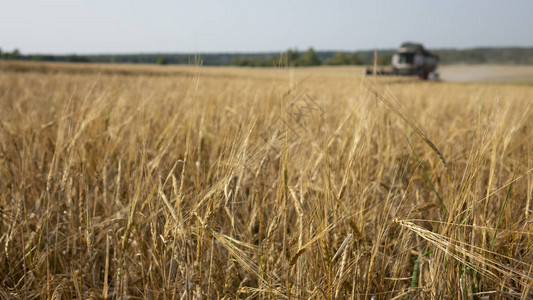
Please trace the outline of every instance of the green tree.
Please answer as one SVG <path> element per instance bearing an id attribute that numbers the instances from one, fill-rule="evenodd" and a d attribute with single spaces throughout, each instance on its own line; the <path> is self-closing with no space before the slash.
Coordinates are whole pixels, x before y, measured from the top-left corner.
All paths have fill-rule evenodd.
<path id="1" fill-rule="evenodd" d="M 237 58 L 233 60 L 232 64 L 235 66 L 248 66 L 249 61 L 246 59 L 241 58 Z"/>
<path id="2" fill-rule="evenodd" d="M 157 60 L 157 64 L 160 65 L 167 65 L 167 61 L 165 57 L 159 57 Z"/>
<path id="3" fill-rule="evenodd" d="M 6 59 L 12 60 L 10 59 L 18 59 L 22 57 L 22 56 L 19 50 L 18 49 L 14 49 L 11 53 L 7 52 L 2 56 Z"/>
<path id="4" fill-rule="evenodd" d="M 296 64 L 299 59 L 300 55 L 297 49 L 289 49 L 283 54 L 282 55 L 282 63 L 289 65 L 296 65 Z"/>
<path id="5" fill-rule="evenodd" d="M 350 58 L 343 52 L 338 52 L 334 54 L 334 56 L 324 62 L 324 64 L 329 65 L 345 65 L 350 64 Z"/>
<path id="6" fill-rule="evenodd" d="M 329 65 L 360 65 L 364 64 L 364 61 L 355 53 L 347 54 L 343 52 L 338 52 L 334 54 L 334 56 L 324 61 L 324 64 Z"/>
<path id="7" fill-rule="evenodd" d="M 352 53 L 352 54 L 348 56 L 349 64 L 354 65 L 363 65 L 364 63 L 364 62 L 356 53 Z"/>
<path id="8" fill-rule="evenodd" d="M 14 49 L 12 53 L 12 57 L 13 59 L 17 59 L 21 57 L 21 53 L 20 53 L 19 49 L 15 48 L 17 49 Z"/>
<path id="9" fill-rule="evenodd" d="M 320 59 L 315 51 L 311 46 L 302 56 L 297 65 L 306 66 L 313 66 L 320 65 L 321 63 Z"/>
<path id="10" fill-rule="evenodd" d="M 79 56 L 75 54 L 72 54 L 67 56 L 67 61 L 70 62 L 90 62 L 90 61 L 87 57 L 81 56 Z"/>

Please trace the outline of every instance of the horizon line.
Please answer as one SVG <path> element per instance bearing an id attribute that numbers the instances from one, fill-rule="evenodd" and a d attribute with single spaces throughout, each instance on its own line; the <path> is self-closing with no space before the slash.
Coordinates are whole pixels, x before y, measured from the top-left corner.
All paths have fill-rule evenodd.
<path id="1" fill-rule="evenodd" d="M 364 52 L 370 52 L 374 51 L 374 48 L 354 50 L 332 49 L 315 49 L 313 46 L 302 49 L 297 48 L 299 47 L 290 47 L 283 50 L 240 51 L 239 50 L 231 51 L 227 51 L 223 50 L 219 51 L 184 52 L 178 51 L 173 52 L 169 51 L 147 51 L 125 52 L 102 52 L 98 53 L 92 52 L 59 52 L 61 53 L 33 52 L 25 53 L 19 48 L 15 47 L 11 51 L 7 51 L 1 48 L 2 52 L 10 52 L 17 49 L 23 55 L 39 55 L 62 56 L 74 55 L 85 56 L 96 56 L 119 55 L 210 55 L 233 54 L 244 54 L 248 55 L 259 54 L 281 54 L 288 50 L 295 50 L 299 52 L 304 52 L 311 48 L 312 48 L 317 52 L 345 52 L 349 53 Z M 431 51 L 448 50 L 466 50 L 489 49 L 526 49 L 533 48 L 533 45 L 527 46 L 519 46 L 514 45 L 510 46 L 487 46 L 461 47 L 444 47 L 426 48 Z M 399 47 L 385 47 L 383 48 L 376 48 L 379 51 L 394 51 Z"/>

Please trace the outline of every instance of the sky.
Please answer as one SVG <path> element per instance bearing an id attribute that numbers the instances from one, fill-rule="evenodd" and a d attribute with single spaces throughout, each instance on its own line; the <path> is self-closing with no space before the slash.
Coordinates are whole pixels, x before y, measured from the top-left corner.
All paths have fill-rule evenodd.
<path id="1" fill-rule="evenodd" d="M 253 0 L 79 0 L 0 0 L 0 48 L 4 51 L 11 51 L 17 47 L 23 54 L 53 54 L 152 53 L 261 52 L 280 52 L 292 47 L 301 50 L 313 47 L 317 50 L 338 50 L 351 51 L 378 48 L 395 48 L 405 41 L 422 42 L 428 49 L 443 48 L 468 48 L 486 46 L 516 46 L 533 47 L 533 0 L 504 0 L 376 0 L 358 1 L 352 0 L 308 1 L 274 0 L 265 1 Z"/>

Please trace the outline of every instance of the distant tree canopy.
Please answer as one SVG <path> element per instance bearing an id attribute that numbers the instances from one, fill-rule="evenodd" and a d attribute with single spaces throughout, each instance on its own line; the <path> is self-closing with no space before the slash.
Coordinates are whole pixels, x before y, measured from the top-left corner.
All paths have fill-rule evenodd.
<path id="1" fill-rule="evenodd" d="M 359 56 L 355 53 L 347 54 L 343 52 L 336 52 L 334 56 L 324 61 L 325 66 L 326 65 L 363 65 L 364 61 L 358 57 Z"/>
<path id="2" fill-rule="evenodd" d="M 67 56 L 67 61 L 70 62 L 90 62 L 89 58 L 83 56 L 79 56 L 75 54 L 70 54 L 72 55 Z"/>
<path id="3" fill-rule="evenodd" d="M 300 57 L 300 55 L 297 49 L 287 49 L 281 56 L 281 57 L 280 61 L 285 64 L 288 65 L 296 65 Z"/>
<path id="4" fill-rule="evenodd" d="M 2 52 L 0 49 L 0 58 L 8 60 L 20 59 L 23 57 L 18 49 L 15 49 L 11 52 Z"/>
<path id="5" fill-rule="evenodd" d="M 159 57 L 157 61 L 157 64 L 160 65 L 167 65 L 167 61 L 165 57 Z"/>
<path id="6" fill-rule="evenodd" d="M 236 66 L 245 67 L 273 67 L 279 65 L 280 61 L 280 59 L 268 58 L 264 59 L 256 58 L 237 58 L 233 60 L 232 65 Z"/>
<path id="7" fill-rule="evenodd" d="M 220 53 L 198 54 L 167 54 L 155 53 L 151 54 L 95 55 L 56 55 L 40 54 L 24 55 L 17 48 L 10 51 L 0 48 L 0 59 L 7 60 L 22 60 L 68 62 L 115 63 L 125 63 L 160 64 L 164 62 L 168 64 L 196 64 L 200 59 L 206 65 L 228 65 L 254 67 L 298 66 L 335 65 L 373 65 L 374 50 L 349 52 L 323 51 L 316 51 L 312 48 L 308 48 L 305 52 L 301 52 L 296 49 L 289 49 L 282 53 Z M 533 65 L 533 47 L 527 48 L 516 48 L 495 48 L 453 49 L 444 49 L 430 50 L 440 56 L 440 64 L 516 64 Z M 391 63 L 391 57 L 396 49 L 383 49 L 378 51 L 378 65 L 387 65 Z"/>
<path id="8" fill-rule="evenodd" d="M 321 64 L 321 61 L 316 52 L 311 46 L 301 57 L 297 62 L 297 65 L 302 66 L 316 66 Z"/>
<path id="9" fill-rule="evenodd" d="M 264 58 L 258 57 L 249 58 L 241 57 L 234 59 L 232 64 L 236 66 L 259 67 L 286 66 L 315 66 L 321 64 L 321 60 L 317 52 L 313 48 L 309 48 L 307 51 L 302 54 L 296 49 L 289 49 L 287 50 L 276 58 L 270 55 Z"/>

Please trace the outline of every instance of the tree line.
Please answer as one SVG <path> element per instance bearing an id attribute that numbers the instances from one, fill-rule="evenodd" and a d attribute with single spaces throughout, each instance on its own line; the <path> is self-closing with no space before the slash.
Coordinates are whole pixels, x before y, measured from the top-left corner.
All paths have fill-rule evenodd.
<path id="1" fill-rule="evenodd" d="M 169 64 L 194 64 L 201 60 L 203 65 L 227 65 L 251 67 L 268 67 L 284 65 L 297 66 L 338 65 L 373 65 L 374 50 L 360 51 L 315 51 L 312 47 L 303 52 L 296 49 L 289 49 L 282 53 L 205 53 L 201 54 L 175 53 L 128 54 L 68 55 L 30 54 L 23 54 L 18 48 L 11 51 L 0 51 L 0 59 L 7 60 L 18 60 L 41 61 L 101 63 L 127 63 L 158 64 L 162 65 Z M 462 49 L 440 49 L 430 51 L 440 56 L 440 64 L 512 64 L 533 65 L 533 47 L 526 48 L 515 47 L 511 48 L 484 48 Z M 378 51 L 378 64 L 383 65 L 390 64 L 391 57 L 396 49 L 384 49 Z"/>
<path id="2" fill-rule="evenodd" d="M 301 66 L 333 65 L 364 65 L 365 61 L 360 58 L 356 53 L 335 52 L 332 56 L 329 52 L 327 55 L 320 55 L 321 53 L 315 51 L 312 47 L 301 54 L 297 49 L 290 49 L 286 51 L 277 58 L 276 57 L 260 58 L 254 58 L 244 57 L 235 59 L 232 64 L 236 66 L 267 67 L 280 65 Z"/>

